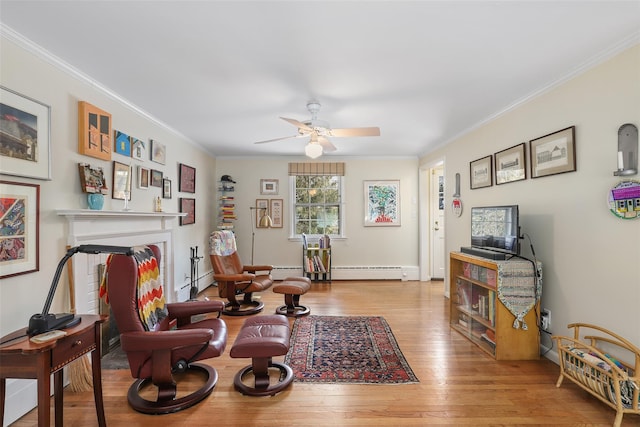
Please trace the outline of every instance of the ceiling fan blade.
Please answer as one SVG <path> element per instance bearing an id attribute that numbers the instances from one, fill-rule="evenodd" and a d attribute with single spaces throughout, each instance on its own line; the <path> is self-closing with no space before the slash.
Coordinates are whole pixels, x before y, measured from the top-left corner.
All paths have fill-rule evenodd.
<path id="1" fill-rule="evenodd" d="M 380 129 L 377 127 L 363 127 L 361 128 L 354 128 L 332 129 L 329 131 L 329 135 L 335 137 L 346 137 L 369 136 L 380 136 Z"/>
<path id="2" fill-rule="evenodd" d="M 312 128 L 301 122 L 297 120 L 283 117 L 279 117 L 283 120 L 284 120 L 297 127 L 301 130 L 303 130 L 307 132 L 312 132 L 313 130 Z"/>
<path id="3" fill-rule="evenodd" d="M 336 151 L 337 148 L 325 137 L 321 136 L 319 136 L 317 142 L 323 147 L 323 151 L 326 152 L 331 152 Z"/>
<path id="4" fill-rule="evenodd" d="M 254 142 L 254 144 L 260 144 L 273 142 L 287 139 L 299 137 L 301 135 L 294 135 L 290 136 L 283 137 L 262 141 Z"/>

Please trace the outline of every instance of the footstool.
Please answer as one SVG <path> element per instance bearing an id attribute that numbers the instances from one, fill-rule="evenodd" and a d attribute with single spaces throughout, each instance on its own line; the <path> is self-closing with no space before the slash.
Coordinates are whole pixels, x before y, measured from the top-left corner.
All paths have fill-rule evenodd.
<path id="1" fill-rule="evenodd" d="M 235 358 L 252 358 L 252 363 L 239 371 L 234 378 L 235 389 L 245 395 L 254 396 L 272 396 L 286 388 L 293 380 L 293 372 L 290 367 L 282 363 L 272 361 L 272 357 L 284 355 L 288 352 L 289 348 L 290 331 L 288 319 L 276 314 L 252 317 L 246 320 L 240 330 L 230 351 L 230 357 Z M 270 385 L 269 368 L 275 368 L 280 371 L 279 382 Z M 253 372 L 254 380 L 254 387 L 249 386 L 243 382 L 244 377 Z"/>
<path id="2" fill-rule="evenodd" d="M 287 277 L 280 283 L 273 286 L 273 292 L 283 294 L 285 299 L 285 304 L 276 309 L 276 313 L 279 314 L 291 317 L 297 317 L 309 314 L 310 310 L 308 307 L 299 304 L 300 296 L 306 293 L 311 288 L 311 280 L 306 277 Z"/>

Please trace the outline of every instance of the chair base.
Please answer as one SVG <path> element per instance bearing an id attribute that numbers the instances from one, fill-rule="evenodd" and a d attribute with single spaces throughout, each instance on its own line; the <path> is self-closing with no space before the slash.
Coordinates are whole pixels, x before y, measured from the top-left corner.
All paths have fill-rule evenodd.
<path id="1" fill-rule="evenodd" d="M 282 305 L 275 310 L 276 314 L 283 315 L 289 317 L 299 317 L 307 315 L 310 313 L 310 309 L 308 307 L 300 305 Z"/>
<path id="2" fill-rule="evenodd" d="M 234 378 L 234 386 L 236 390 L 245 395 L 254 396 L 273 396 L 290 385 L 294 378 L 293 371 L 289 366 L 282 363 L 272 361 L 268 363 L 264 363 L 264 359 L 254 359 L 253 365 L 248 365 L 237 373 Z M 268 368 L 277 368 L 280 372 L 279 382 L 270 385 Z M 255 378 L 255 387 L 250 387 L 242 381 L 245 376 L 252 372 Z"/>
<path id="3" fill-rule="evenodd" d="M 244 316 L 249 315 L 256 314 L 262 311 L 264 307 L 264 303 L 261 301 L 252 301 L 248 302 L 243 300 L 238 304 L 234 304 L 230 302 L 225 304 L 225 309 L 221 313 L 225 315 L 234 316 Z"/>
<path id="4" fill-rule="evenodd" d="M 129 389 L 127 398 L 130 405 L 134 410 L 142 413 L 156 415 L 172 413 L 188 408 L 198 403 L 211 394 L 218 380 L 218 373 L 213 367 L 199 363 L 192 363 L 187 370 L 203 372 L 207 377 L 205 384 L 199 389 L 190 394 L 174 400 L 175 394 L 175 388 L 173 393 L 162 393 L 159 389 L 158 400 L 156 401 L 146 400 L 140 396 L 140 391 L 145 387 L 151 384 L 150 378 L 136 380 Z M 162 396 L 162 394 L 169 394 L 169 396 Z"/>

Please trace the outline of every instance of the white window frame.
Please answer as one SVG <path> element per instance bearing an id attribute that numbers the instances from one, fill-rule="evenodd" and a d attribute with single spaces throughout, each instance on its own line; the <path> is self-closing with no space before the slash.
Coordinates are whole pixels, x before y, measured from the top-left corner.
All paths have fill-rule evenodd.
<path id="1" fill-rule="evenodd" d="M 289 222 L 289 240 L 301 241 L 301 235 L 296 234 L 296 210 L 295 212 L 296 204 L 296 176 L 289 176 L 289 218 L 292 218 Z M 340 235 L 330 235 L 331 239 L 337 240 L 346 239 L 346 224 L 345 220 L 346 216 L 345 211 L 346 207 L 345 200 L 345 181 L 346 177 L 343 175 L 339 175 L 340 179 L 340 201 L 339 205 L 340 215 Z M 317 234 L 306 235 L 313 240 L 321 236 Z"/>

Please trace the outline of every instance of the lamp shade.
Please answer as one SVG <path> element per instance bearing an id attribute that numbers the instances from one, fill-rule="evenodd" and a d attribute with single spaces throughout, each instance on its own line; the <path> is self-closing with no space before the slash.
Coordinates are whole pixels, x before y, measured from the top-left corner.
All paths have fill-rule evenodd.
<path id="1" fill-rule="evenodd" d="M 320 157 L 323 153 L 323 149 L 322 146 L 317 143 L 311 142 L 309 142 L 305 147 L 305 155 L 313 159 Z"/>
<path id="2" fill-rule="evenodd" d="M 264 228 L 270 228 L 273 226 L 273 222 L 271 217 L 267 214 L 265 213 L 264 215 L 260 217 L 259 222 L 259 227 Z"/>

